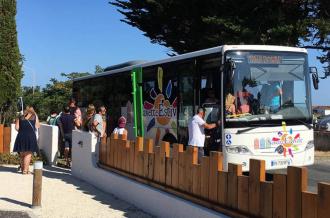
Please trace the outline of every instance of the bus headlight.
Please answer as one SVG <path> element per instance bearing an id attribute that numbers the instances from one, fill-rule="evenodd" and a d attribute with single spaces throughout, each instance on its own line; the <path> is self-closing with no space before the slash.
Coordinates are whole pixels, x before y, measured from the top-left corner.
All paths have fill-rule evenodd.
<path id="1" fill-rule="evenodd" d="M 228 153 L 241 154 L 252 154 L 252 153 L 246 146 L 242 145 L 237 145 L 239 146 L 226 146 L 226 150 Z"/>
<path id="2" fill-rule="evenodd" d="M 310 149 L 314 147 L 314 142 L 315 141 L 312 140 L 308 141 L 308 142 L 305 148 L 305 151 Z"/>

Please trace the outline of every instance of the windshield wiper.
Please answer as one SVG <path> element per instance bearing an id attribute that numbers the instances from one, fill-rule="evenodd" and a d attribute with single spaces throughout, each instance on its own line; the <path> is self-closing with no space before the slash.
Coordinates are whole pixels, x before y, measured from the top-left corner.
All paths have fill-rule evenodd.
<path id="1" fill-rule="evenodd" d="M 312 129 L 313 127 L 313 125 L 311 125 L 301 120 L 297 119 L 295 119 L 304 125 L 309 129 Z"/>
<path id="2" fill-rule="evenodd" d="M 239 134 L 244 133 L 257 128 L 268 126 L 274 126 L 271 124 L 261 124 L 263 125 L 258 125 L 254 126 L 241 130 L 237 130 L 236 134 Z"/>

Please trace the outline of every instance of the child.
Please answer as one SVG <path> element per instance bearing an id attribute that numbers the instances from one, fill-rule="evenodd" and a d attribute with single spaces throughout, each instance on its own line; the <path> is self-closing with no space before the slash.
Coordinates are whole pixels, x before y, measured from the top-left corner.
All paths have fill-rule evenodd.
<path id="1" fill-rule="evenodd" d="M 226 109 L 226 114 L 230 115 L 234 115 L 236 114 L 236 110 L 234 102 L 235 102 L 235 97 L 230 93 L 228 93 L 226 97 L 225 103 Z"/>
<path id="2" fill-rule="evenodd" d="M 127 137 L 127 130 L 125 128 L 126 122 L 126 118 L 123 116 L 121 116 L 118 120 L 118 127 L 115 128 L 113 132 L 113 133 L 121 135 L 126 135 Z"/>

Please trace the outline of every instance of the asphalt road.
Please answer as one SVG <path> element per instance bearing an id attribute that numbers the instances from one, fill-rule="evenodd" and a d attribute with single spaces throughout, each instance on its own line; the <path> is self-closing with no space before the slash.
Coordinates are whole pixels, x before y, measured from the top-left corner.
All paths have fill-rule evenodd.
<path id="1" fill-rule="evenodd" d="M 315 160 L 313 165 L 309 166 L 307 166 L 308 172 L 308 191 L 317 192 L 317 184 L 320 182 L 325 182 L 330 183 L 330 157 L 315 157 Z M 267 173 L 286 173 L 286 169 L 284 170 L 278 170 L 270 171 Z"/>
<path id="2" fill-rule="evenodd" d="M 325 182 L 330 183 L 330 158 L 322 157 L 324 158 L 319 158 L 315 159 L 314 165 L 308 166 L 308 187 L 309 191 L 317 192 L 317 183 L 320 182 Z"/>

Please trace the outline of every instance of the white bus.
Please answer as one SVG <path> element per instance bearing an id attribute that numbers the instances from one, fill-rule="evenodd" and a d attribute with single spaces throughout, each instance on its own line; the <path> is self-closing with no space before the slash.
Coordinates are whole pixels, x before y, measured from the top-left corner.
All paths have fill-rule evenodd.
<path id="1" fill-rule="evenodd" d="M 86 108 L 88 104 L 101 105 L 108 107 L 108 133 L 114 128 L 117 120 L 121 115 L 127 117 L 127 127 L 131 140 L 136 136 L 142 136 L 146 138 L 153 138 L 156 145 L 162 140 L 187 145 L 188 137 L 188 121 L 195 113 L 199 106 L 205 107 L 207 112 L 205 118 L 207 122 L 215 122 L 221 119 L 221 126 L 213 130 L 205 131 L 206 137 L 205 147 L 206 153 L 213 150 L 222 151 L 224 156 L 224 169 L 229 162 L 243 165 L 243 171 L 249 170 L 249 158 L 266 160 L 266 169 L 277 169 L 284 168 L 290 165 L 300 166 L 314 164 L 314 148 L 312 122 L 310 73 L 307 58 L 307 51 L 301 48 L 259 45 L 225 45 L 189 53 L 154 62 L 131 62 L 106 68 L 104 73 L 89 76 L 75 79 L 73 83 L 73 96 L 77 101 L 79 107 Z"/>

